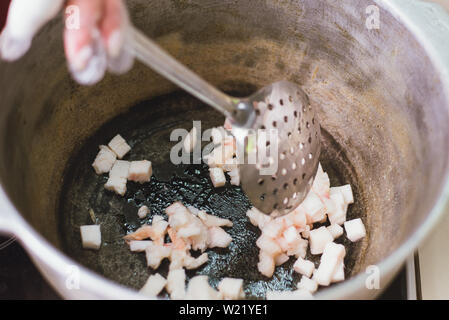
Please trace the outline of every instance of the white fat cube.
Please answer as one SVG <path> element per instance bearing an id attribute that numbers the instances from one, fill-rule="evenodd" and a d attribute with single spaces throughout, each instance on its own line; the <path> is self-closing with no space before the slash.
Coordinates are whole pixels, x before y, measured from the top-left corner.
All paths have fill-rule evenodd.
<path id="1" fill-rule="evenodd" d="M 201 233 L 202 229 L 197 224 L 193 223 L 190 223 L 182 227 L 177 230 L 177 237 L 183 238 L 187 238 L 199 235 Z"/>
<path id="2" fill-rule="evenodd" d="M 333 207 L 327 207 L 328 217 L 331 224 L 335 224 L 342 225 L 346 220 L 347 205 L 345 202 L 343 195 L 340 193 L 334 193 L 330 195 L 330 199 L 333 203 Z"/>
<path id="3" fill-rule="evenodd" d="M 130 162 L 128 161 L 121 160 L 117 160 L 114 164 L 112 168 L 109 173 L 109 177 L 123 178 L 127 179 L 128 177 L 130 166 Z"/>
<path id="4" fill-rule="evenodd" d="M 278 254 L 280 255 L 276 256 L 275 261 L 275 265 L 278 266 L 279 266 L 283 264 L 289 260 L 289 256 L 285 254 Z"/>
<path id="5" fill-rule="evenodd" d="M 163 238 L 165 235 L 166 234 L 169 223 L 166 221 L 165 220 L 159 221 L 153 217 L 152 226 L 151 224 L 152 232 L 152 238 L 155 240 L 163 240 Z"/>
<path id="6" fill-rule="evenodd" d="M 324 226 L 321 227 L 310 231 L 309 236 L 309 242 L 311 254 L 315 255 L 323 253 L 325 247 L 328 243 L 333 242 L 334 239 L 332 235 L 328 229 Z"/>
<path id="7" fill-rule="evenodd" d="M 166 213 L 169 217 L 176 214 L 181 214 L 187 217 L 189 217 L 191 214 L 189 210 L 179 201 L 176 201 L 166 208 L 165 211 Z"/>
<path id="8" fill-rule="evenodd" d="M 268 222 L 272 220 L 270 216 L 263 213 L 253 206 L 251 209 L 246 212 L 246 215 L 249 219 L 251 223 L 252 224 L 260 229 L 262 229 Z"/>
<path id="9" fill-rule="evenodd" d="M 297 285 L 297 288 L 300 289 L 305 290 L 313 294 L 313 293 L 317 291 L 318 287 L 318 283 L 316 281 L 305 276 L 302 276 L 300 281 Z"/>
<path id="10" fill-rule="evenodd" d="M 290 255 L 294 255 L 297 258 L 302 257 L 300 258 L 304 258 L 306 256 L 308 244 L 308 240 L 306 240 L 301 238 L 296 242 L 295 241 L 294 245 L 290 245 L 287 251 L 287 255 L 292 256 Z"/>
<path id="11" fill-rule="evenodd" d="M 186 225 L 190 220 L 190 212 L 184 207 L 185 210 L 181 210 L 184 208 L 180 207 L 180 210 L 175 211 L 174 213 L 168 214 L 169 216 L 168 221 L 171 227 L 175 228 L 177 230 L 182 227 Z M 166 212 L 171 212 L 173 204 L 166 209 Z"/>
<path id="12" fill-rule="evenodd" d="M 85 225 L 80 227 L 81 236 L 82 244 L 83 248 L 88 249 L 93 249 L 97 250 L 100 248 L 101 244 L 101 236 L 100 225 Z"/>
<path id="13" fill-rule="evenodd" d="M 239 299 L 244 298 L 243 285 L 243 281 L 242 279 L 232 278 L 223 278 L 218 285 L 218 289 L 219 291 L 222 295 L 224 299 L 236 300 Z"/>
<path id="14" fill-rule="evenodd" d="M 148 246 L 152 245 L 152 241 L 148 240 L 134 240 L 129 242 L 130 251 L 135 252 L 144 252 Z"/>
<path id="15" fill-rule="evenodd" d="M 106 146 L 102 145 L 101 144 L 100 149 L 100 150 L 95 159 L 92 165 L 94 169 L 97 174 L 101 174 L 109 172 L 114 164 L 116 160 L 116 154 Z"/>
<path id="16" fill-rule="evenodd" d="M 323 220 L 325 217 L 326 212 L 326 208 L 320 198 L 316 193 L 311 190 L 301 205 L 312 223 L 318 222 Z"/>
<path id="17" fill-rule="evenodd" d="M 190 300 L 218 300 L 221 298 L 221 294 L 210 286 L 208 281 L 208 277 L 203 275 L 199 275 L 194 277 L 190 279 L 187 290 L 185 299 Z"/>
<path id="18" fill-rule="evenodd" d="M 210 173 L 210 177 L 213 184 L 215 188 L 221 187 L 225 185 L 226 183 L 226 178 L 222 169 L 218 167 L 214 167 L 216 168 L 211 168 L 209 169 Z"/>
<path id="19" fill-rule="evenodd" d="M 228 172 L 228 174 L 230 177 L 230 181 L 231 185 L 239 186 L 240 184 L 240 176 L 239 169 L 237 168 L 235 168 Z"/>
<path id="20" fill-rule="evenodd" d="M 139 218 L 142 219 L 146 217 L 150 212 L 149 208 L 145 205 L 141 206 L 138 210 L 138 214 L 137 212 Z"/>
<path id="21" fill-rule="evenodd" d="M 228 219 L 221 218 L 210 214 L 208 214 L 204 211 L 200 210 L 199 209 L 197 215 L 207 227 L 221 227 L 225 226 L 226 227 L 232 227 L 233 225 L 232 221 Z M 190 207 L 189 210 L 191 211 Z"/>
<path id="22" fill-rule="evenodd" d="M 190 256 L 186 256 L 184 259 L 184 265 L 186 268 L 187 269 L 196 269 L 208 261 L 208 255 L 207 253 L 203 253 L 203 254 L 196 258 L 194 258 Z"/>
<path id="23" fill-rule="evenodd" d="M 310 235 L 310 226 L 308 225 L 306 225 L 304 229 L 305 230 L 301 232 L 301 236 L 305 239 L 309 239 Z"/>
<path id="24" fill-rule="evenodd" d="M 119 159 L 122 159 L 131 149 L 131 148 L 123 138 L 122 136 L 118 134 L 110 141 L 108 145 L 111 150 L 116 154 Z"/>
<path id="25" fill-rule="evenodd" d="M 177 300 L 184 299 L 185 295 L 185 285 L 186 277 L 185 270 L 181 268 L 179 269 L 170 270 L 167 276 L 167 283 L 166 288 L 170 295 L 170 299 Z"/>
<path id="26" fill-rule="evenodd" d="M 185 264 L 185 260 L 189 257 L 186 250 L 180 249 L 173 249 L 170 254 L 169 261 L 170 259 L 169 271 L 173 270 L 182 269 Z"/>
<path id="27" fill-rule="evenodd" d="M 211 132 L 212 140 L 215 145 L 221 144 L 223 140 L 227 137 L 227 134 L 224 128 L 225 127 L 215 127 L 217 128 L 212 128 Z"/>
<path id="28" fill-rule="evenodd" d="M 344 281 L 345 280 L 344 267 L 344 262 L 342 261 L 337 267 L 335 272 L 331 280 L 332 283 Z"/>
<path id="29" fill-rule="evenodd" d="M 347 185 L 336 187 L 334 187 L 330 188 L 330 194 L 340 193 L 343 197 L 346 204 L 350 204 L 354 203 L 354 199 L 352 189 L 350 184 L 347 184 Z"/>
<path id="30" fill-rule="evenodd" d="M 314 281 L 315 279 L 319 285 L 328 286 L 331 282 L 337 269 L 343 261 L 344 257 L 346 253 L 344 246 L 340 244 L 336 244 L 332 242 L 327 244 L 321 257 L 320 264 L 314 275 Z"/>
<path id="31" fill-rule="evenodd" d="M 290 216 L 293 224 L 297 229 L 300 229 L 297 231 L 301 231 L 305 230 L 307 223 L 307 219 L 306 215 L 304 211 L 298 208 L 291 213 L 287 216 Z"/>
<path id="32" fill-rule="evenodd" d="M 220 247 L 220 248 L 224 248 L 228 247 L 232 240 L 232 238 L 225 230 L 220 227 L 212 227 L 208 229 L 207 234 L 207 244 L 209 248 Z"/>
<path id="33" fill-rule="evenodd" d="M 118 177 L 109 177 L 105 185 L 104 184 L 105 189 L 112 191 L 122 196 L 126 193 L 126 186 L 127 180 L 126 178 Z"/>
<path id="34" fill-rule="evenodd" d="M 297 230 L 294 226 L 292 226 L 288 228 L 283 232 L 283 236 L 286 241 L 287 244 L 289 245 L 297 242 L 300 238 L 299 232 Z"/>
<path id="35" fill-rule="evenodd" d="M 170 257 L 171 253 L 171 248 L 163 245 L 156 244 L 153 242 L 146 247 L 145 251 L 146 255 L 147 265 L 153 269 L 157 269 L 164 258 L 166 258 Z"/>
<path id="36" fill-rule="evenodd" d="M 221 167 L 226 163 L 232 163 L 232 161 L 235 151 L 234 146 L 235 148 L 235 143 L 233 142 L 233 138 L 226 138 L 220 146 L 214 148 L 214 149 L 207 157 L 207 162 L 210 168 L 211 167 Z"/>
<path id="37" fill-rule="evenodd" d="M 259 261 L 257 265 L 257 267 L 260 273 L 265 276 L 271 278 L 273 275 L 275 268 L 275 262 L 272 255 L 266 253 L 260 250 L 259 255 Z"/>
<path id="38" fill-rule="evenodd" d="M 163 289 L 165 286 L 167 282 L 167 280 L 162 276 L 158 273 L 154 274 L 156 275 L 151 275 L 147 280 L 144 286 L 141 288 L 140 293 L 146 296 L 153 298 L 157 296 Z"/>
<path id="39" fill-rule="evenodd" d="M 262 234 L 271 238 L 277 238 L 281 233 L 284 227 L 283 227 L 282 223 L 279 222 L 279 220 L 275 219 L 274 220 L 267 222 L 264 226 L 262 230 Z"/>
<path id="40" fill-rule="evenodd" d="M 311 189 L 321 197 L 327 197 L 329 194 L 330 185 L 330 181 L 327 173 L 324 172 L 322 168 L 320 162 L 319 165 L 316 176 L 315 175 L 314 181 Z"/>
<path id="41" fill-rule="evenodd" d="M 150 161 L 146 160 L 143 160 L 139 161 L 132 161 L 129 170 L 128 180 L 129 180 L 141 183 L 149 182 L 151 178 L 152 174 L 152 164 Z"/>
<path id="42" fill-rule="evenodd" d="M 340 225 L 336 224 L 331 224 L 331 225 L 327 227 L 327 228 L 332 235 L 334 239 L 336 239 L 343 235 L 344 231 L 342 227 Z"/>
<path id="43" fill-rule="evenodd" d="M 314 263 L 308 260 L 305 260 L 302 258 L 300 256 L 294 264 L 293 267 L 296 272 L 310 278 L 312 275 L 312 274 L 315 269 L 315 267 Z"/>
<path id="44" fill-rule="evenodd" d="M 154 226 L 154 224 L 165 220 L 163 216 L 159 215 L 153 215 L 152 219 L 152 223 Z"/>
<path id="45" fill-rule="evenodd" d="M 344 229 L 345 227 L 347 237 L 350 241 L 355 242 L 365 237 L 366 235 L 366 230 L 364 225 L 361 219 L 357 218 L 349 221 L 344 222 Z"/>
<path id="46" fill-rule="evenodd" d="M 273 257 L 281 253 L 282 249 L 281 248 L 275 240 L 270 237 L 263 234 L 258 238 L 256 242 L 256 246 L 260 248 L 261 250 L 270 255 Z"/>
<path id="47" fill-rule="evenodd" d="M 238 159 L 236 158 L 227 159 L 227 160 L 225 164 L 223 164 L 222 168 L 224 172 L 228 172 L 232 171 L 236 169 L 238 169 Z"/>

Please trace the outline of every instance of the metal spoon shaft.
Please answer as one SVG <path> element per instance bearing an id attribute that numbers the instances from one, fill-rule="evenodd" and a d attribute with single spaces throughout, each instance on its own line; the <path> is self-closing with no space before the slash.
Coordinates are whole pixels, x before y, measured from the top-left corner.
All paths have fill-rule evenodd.
<path id="1" fill-rule="evenodd" d="M 132 52 L 140 61 L 154 70 L 207 104 L 208 104 L 224 114 L 227 118 L 233 118 L 233 112 L 236 108 L 235 104 L 232 102 L 232 98 L 215 88 L 175 59 L 137 29 L 133 26 L 130 26 L 128 33 L 126 49 Z"/>

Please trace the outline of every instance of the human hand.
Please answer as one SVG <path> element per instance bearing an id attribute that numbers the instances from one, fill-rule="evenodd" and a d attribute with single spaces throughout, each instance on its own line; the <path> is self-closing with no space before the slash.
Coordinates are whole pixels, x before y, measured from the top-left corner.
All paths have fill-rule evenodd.
<path id="1" fill-rule="evenodd" d="M 116 73 L 126 73 L 132 66 L 134 58 L 124 47 L 125 34 L 129 21 L 127 10 L 122 0 L 32 0 L 13 0 L 9 8 L 6 26 L 0 37 L 0 55 L 4 60 L 13 61 L 23 56 L 29 50 L 33 38 L 43 25 L 56 16 L 63 6 L 65 6 L 66 21 L 64 31 L 64 45 L 69 69 L 75 80 L 82 84 L 88 85 L 93 84 L 101 80 L 107 70 Z"/>

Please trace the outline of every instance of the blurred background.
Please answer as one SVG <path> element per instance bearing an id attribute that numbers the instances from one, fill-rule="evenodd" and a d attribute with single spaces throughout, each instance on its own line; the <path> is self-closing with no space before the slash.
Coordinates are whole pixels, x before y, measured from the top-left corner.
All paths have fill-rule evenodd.
<path id="1" fill-rule="evenodd" d="M 6 16 L 7 10 L 9 6 L 10 0 L 1 0 L 0 3 L 0 29 L 2 29 L 4 25 L 6 18 Z"/>

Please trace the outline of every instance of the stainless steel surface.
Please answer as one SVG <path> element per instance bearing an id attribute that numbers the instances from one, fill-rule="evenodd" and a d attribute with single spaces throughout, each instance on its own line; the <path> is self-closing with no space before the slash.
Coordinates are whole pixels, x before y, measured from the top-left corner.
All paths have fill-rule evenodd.
<path id="1" fill-rule="evenodd" d="M 417 276 L 416 272 L 420 271 L 415 269 L 415 255 L 413 255 L 406 259 L 406 270 L 407 296 L 407 300 L 417 300 L 418 298 L 418 293 Z"/>
<path id="2" fill-rule="evenodd" d="M 319 121 L 315 112 L 315 108 L 311 105 L 307 96 L 301 88 L 291 82 L 280 81 L 262 89 L 250 98 L 257 106 L 258 116 L 253 128 L 259 130 L 274 130 L 275 134 L 271 139 L 267 134 L 266 145 L 267 151 L 258 165 L 249 165 L 245 164 L 240 166 L 240 172 L 242 187 L 254 206 L 263 212 L 269 214 L 274 211 L 279 214 L 285 214 L 296 208 L 306 196 L 311 187 L 318 168 L 321 144 L 321 138 Z M 273 174 L 260 175 L 261 166 L 270 166 L 270 162 L 276 162 L 277 170 Z M 257 150 L 259 151 L 264 148 L 265 139 L 260 139 Z M 244 141 L 237 131 L 235 135 L 242 146 Z M 249 150 L 245 146 L 245 151 Z"/>
<path id="3" fill-rule="evenodd" d="M 449 275 L 446 271 L 449 264 L 449 253 L 446 249 L 447 243 L 449 243 L 449 211 L 446 211 L 444 217 L 430 235 L 420 246 L 417 253 L 419 257 L 419 266 L 421 297 L 423 299 L 449 299 Z M 426 1 L 441 4 L 449 14 L 449 0 L 426 0 Z"/>
<path id="4" fill-rule="evenodd" d="M 306 93 L 296 84 L 286 81 L 280 81 L 265 87 L 248 97 L 240 98 L 229 96 L 217 89 L 180 63 L 132 25 L 128 33 L 128 48 L 139 60 L 193 95 L 222 113 L 231 121 L 237 144 L 237 150 L 244 150 L 238 157 L 244 165 L 240 166 L 241 183 L 248 197 L 256 208 L 268 214 L 276 210 L 281 214 L 286 214 L 298 206 L 306 196 L 311 186 L 318 167 L 318 160 L 320 152 L 320 138 L 319 121 Z M 248 150 L 248 135 L 259 130 L 275 130 L 275 135 L 262 140 L 265 145 L 260 145 L 259 136 L 255 133 L 255 148 Z M 270 166 L 269 162 L 274 162 L 279 165 L 269 175 L 261 172 L 261 166 Z M 255 161 L 245 161 L 252 157 Z M 260 157 L 257 153 L 263 153 Z"/>
<path id="5" fill-rule="evenodd" d="M 176 1 L 152 2 L 135 0 L 128 1 L 133 21 L 176 58 L 221 90 L 231 91 L 244 85 L 262 87 L 277 80 L 286 79 L 301 85 L 316 108 L 322 130 L 338 144 L 348 161 L 347 165 L 360 190 L 356 200 L 366 210 L 360 213 L 366 224 L 368 234 L 361 244 L 350 279 L 317 294 L 317 298 L 371 298 L 378 295 L 406 259 L 433 228 L 448 207 L 449 187 L 448 171 L 449 147 L 449 18 L 439 7 L 411 0 L 371 1 L 297 1 L 293 2 L 261 1 L 223 1 L 205 0 L 188 3 Z M 2 92 L 0 115 L 0 175 L 2 186 L 0 205 L 0 230 L 17 235 L 41 271 L 65 298 L 127 298 L 138 297 L 133 291 L 115 284 L 84 268 L 58 250 L 61 235 L 58 229 L 57 200 L 66 162 L 87 137 L 91 136 L 101 125 L 139 101 L 174 91 L 175 87 L 140 64 L 123 77 L 108 76 L 95 87 L 78 87 L 67 74 L 60 37 L 61 23 L 53 22 L 34 40 L 32 50 L 22 61 L 11 64 L 0 63 L 0 85 Z M 364 272 L 369 265 L 377 265 L 381 279 L 381 290 L 370 290 L 364 285 L 368 275 Z M 380 8 L 380 29 L 368 30 L 365 24 L 367 7 L 374 3 Z M 73 266 L 79 267 L 80 290 L 71 290 L 66 287 L 67 271 Z"/>
<path id="6" fill-rule="evenodd" d="M 237 108 L 241 101 L 239 99 L 228 96 L 204 80 L 175 59 L 162 49 L 154 42 L 133 26 L 129 27 L 127 42 L 127 49 L 136 56 L 139 60 L 196 97 L 219 111 L 238 125 L 244 128 L 251 128 L 254 121 L 255 115 L 254 109 L 252 105 L 244 104 L 244 108 Z"/>

